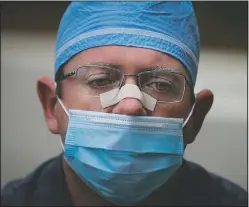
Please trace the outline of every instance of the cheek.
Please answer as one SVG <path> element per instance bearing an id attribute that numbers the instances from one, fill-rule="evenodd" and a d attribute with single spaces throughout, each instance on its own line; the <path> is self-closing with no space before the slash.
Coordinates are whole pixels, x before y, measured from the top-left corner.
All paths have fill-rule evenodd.
<path id="1" fill-rule="evenodd" d="M 63 96 L 64 97 L 63 100 L 66 105 L 67 109 L 76 109 L 80 110 L 97 111 L 102 111 L 102 109 L 100 99 L 99 97 L 94 97 L 90 95 L 87 95 L 87 93 L 84 93 L 80 87 L 75 86 L 72 84 L 70 88 L 70 90 L 67 88 L 65 88 Z"/>
<path id="2" fill-rule="evenodd" d="M 155 109 L 151 114 L 151 116 L 163 117 L 176 118 L 186 118 L 188 115 L 188 104 L 185 104 L 181 102 L 181 103 L 168 104 L 158 103 L 157 104 Z"/>
<path id="3" fill-rule="evenodd" d="M 162 103 L 157 103 L 155 110 L 150 114 L 153 116 L 167 117 L 174 118 L 187 118 L 192 107 L 191 102 L 191 97 L 190 92 L 188 89 L 185 93 L 181 102 L 168 104 Z"/>

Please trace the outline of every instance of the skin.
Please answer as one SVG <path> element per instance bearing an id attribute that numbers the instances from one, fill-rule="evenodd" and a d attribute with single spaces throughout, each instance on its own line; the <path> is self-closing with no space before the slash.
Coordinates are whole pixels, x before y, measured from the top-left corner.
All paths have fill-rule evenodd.
<path id="1" fill-rule="evenodd" d="M 187 72 L 183 65 L 176 59 L 170 56 L 157 51 L 141 48 L 117 46 L 105 46 L 86 50 L 76 55 L 67 62 L 63 69 L 65 74 L 69 73 L 79 66 L 91 63 L 101 63 L 117 65 L 126 73 L 135 74 L 147 68 L 156 67 L 163 67 L 172 68 L 181 73 L 189 80 L 190 80 Z M 108 113 L 123 114 L 137 116 L 154 116 L 167 117 L 182 118 L 186 119 L 192 107 L 191 100 L 191 91 L 187 85 L 182 102 L 171 104 L 157 103 L 155 110 L 152 112 L 146 110 L 138 100 L 131 98 L 124 99 L 117 104 L 113 106 L 103 109 L 98 98 L 89 97 L 83 96 L 75 78 L 67 78 L 62 83 L 62 101 L 67 109 L 77 109 L 95 111 L 100 111 Z M 37 82 L 37 90 L 38 96 L 42 105 L 47 126 L 51 133 L 59 134 L 63 141 L 67 130 L 68 118 L 66 114 L 57 100 L 53 83 L 48 77 L 41 77 Z M 195 138 L 201 128 L 203 122 L 213 103 L 213 93 L 209 90 L 204 90 L 196 94 L 195 107 L 191 117 L 188 122 L 183 131 L 184 137 L 184 148 L 195 140 Z M 73 202 L 75 206 L 90 205 L 111 205 L 83 183 L 70 167 L 63 160 L 63 166 L 68 187 Z M 127 77 L 125 83 L 131 83 L 136 84 L 135 77 Z"/>

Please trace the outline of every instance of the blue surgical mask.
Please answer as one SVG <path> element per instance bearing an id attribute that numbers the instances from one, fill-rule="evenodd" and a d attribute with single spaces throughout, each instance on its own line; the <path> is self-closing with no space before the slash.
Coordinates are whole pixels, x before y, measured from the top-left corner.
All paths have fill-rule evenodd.
<path id="1" fill-rule="evenodd" d="M 121 205 L 131 205 L 143 200 L 153 192 L 168 181 L 174 173 L 178 170 L 182 163 L 184 151 L 183 136 L 183 119 L 122 115 L 98 112 L 75 110 L 71 110 L 67 111 L 60 99 L 59 101 L 69 118 L 68 126 L 64 146 L 64 157 L 67 162 L 80 178 L 96 192 L 110 202 Z"/>

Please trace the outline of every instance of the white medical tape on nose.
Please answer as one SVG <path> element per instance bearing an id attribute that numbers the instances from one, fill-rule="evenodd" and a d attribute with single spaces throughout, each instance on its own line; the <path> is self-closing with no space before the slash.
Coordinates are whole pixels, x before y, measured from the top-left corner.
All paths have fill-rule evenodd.
<path id="1" fill-rule="evenodd" d="M 140 101 L 144 107 L 151 111 L 153 111 L 156 105 L 157 100 L 149 95 L 143 92 L 141 92 L 137 85 L 131 84 L 125 84 L 120 90 L 118 89 L 114 89 L 110 91 L 100 94 L 100 98 L 102 107 L 105 108 L 110 106 L 116 104 L 122 100 L 126 98 L 134 98 Z"/>

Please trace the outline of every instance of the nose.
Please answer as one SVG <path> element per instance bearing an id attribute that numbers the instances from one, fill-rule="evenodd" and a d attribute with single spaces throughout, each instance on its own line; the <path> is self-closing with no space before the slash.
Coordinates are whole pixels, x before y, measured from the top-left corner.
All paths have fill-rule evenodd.
<path id="1" fill-rule="evenodd" d="M 122 100 L 119 103 L 113 107 L 112 113 L 119 114 L 129 115 L 138 116 L 143 116 L 147 115 L 147 112 L 143 107 L 140 101 L 134 98 L 126 98 Z"/>

